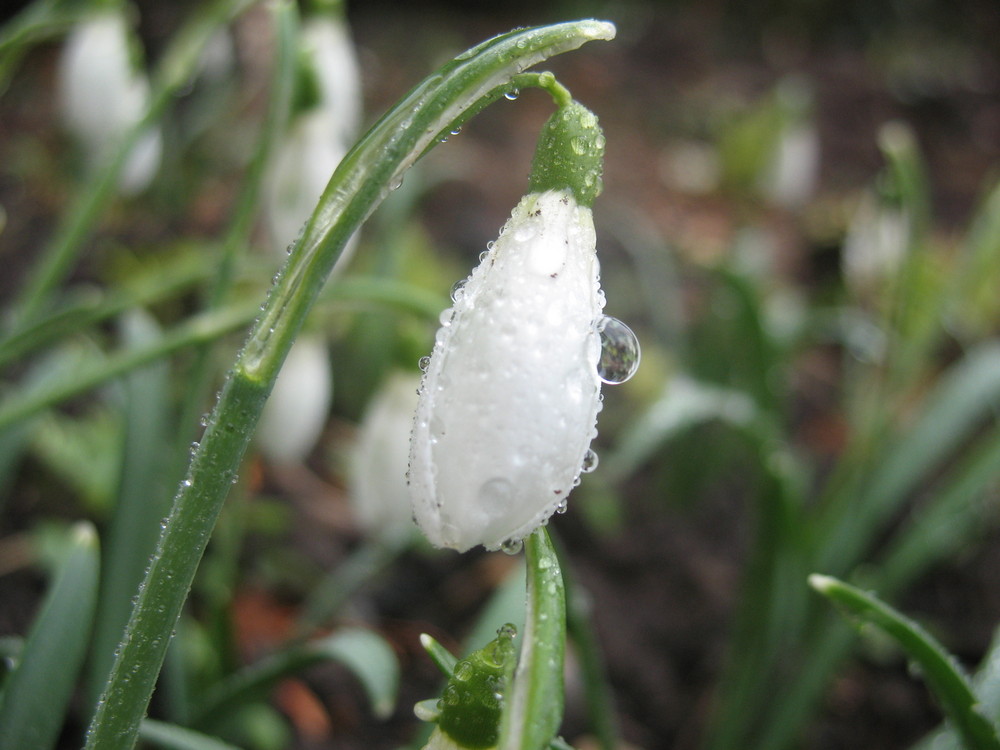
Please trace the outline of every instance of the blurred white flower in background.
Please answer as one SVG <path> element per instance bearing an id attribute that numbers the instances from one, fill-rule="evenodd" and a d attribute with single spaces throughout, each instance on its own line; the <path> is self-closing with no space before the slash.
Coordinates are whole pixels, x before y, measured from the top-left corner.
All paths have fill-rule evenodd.
<path id="1" fill-rule="evenodd" d="M 812 198 L 817 185 L 820 162 L 820 141 L 813 111 L 813 96 L 807 81 L 794 77 L 789 77 L 779 83 L 775 93 L 775 105 L 780 123 L 766 166 L 760 177 L 760 188 L 765 197 L 775 204 L 788 209 L 800 208 Z"/>
<path id="2" fill-rule="evenodd" d="M 149 83 L 138 62 L 139 54 L 138 40 L 130 33 L 122 6 L 114 6 L 101 9 L 72 29 L 66 41 L 59 64 L 61 108 L 65 126 L 80 143 L 92 168 L 110 158 L 121 139 L 145 114 L 149 104 Z M 121 192 L 134 195 L 147 186 L 158 170 L 162 152 L 162 135 L 155 125 L 142 134 L 125 163 L 119 181 Z"/>
<path id="3" fill-rule="evenodd" d="M 361 99 L 359 68 L 346 25 L 333 12 L 307 19 L 302 28 L 302 67 L 299 84 L 298 110 L 292 113 L 286 136 L 280 143 L 267 180 L 265 196 L 266 217 L 275 248 L 284 252 L 294 240 L 317 204 L 334 171 L 357 135 L 360 123 Z M 341 258 L 346 258 L 350 253 L 346 250 Z"/>
<path id="4" fill-rule="evenodd" d="M 304 25 L 302 33 L 302 52 L 311 58 L 319 93 L 319 106 L 333 116 L 332 132 L 343 145 L 349 145 L 357 135 L 361 125 L 362 107 L 362 96 L 359 66 L 355 48 L 351 40 L 348 27 L 341 18 L 329 13 L 309 19 Z"/>
<path id="5" fill-rule="evenodd" d="M 333 173 L 357 134 L 361 108 L 360 78 L 354 48 L 338 8 L 328 8 L 303 23 L 300 49 L 302 56 L 296 110 L 292 112 L 287 133 L 279 143 L 264 186 L 265 217 L 274 251 L 283 257 L 314 210 Z M 319 436 L 330 406 L 332 377 L 326 343 L 320 336 L 302 334 L 293 346 L 264 409 L 258 432 L 260 448 L 272 461 L 284 463 L 303 460 Z M 339 260 L 345 263 L 351 253 L 350 243 Z"/>
<path id="6" fill-rule="evenodd" d="M 315 444 L 325 424 L 332 394 L 332 375 L 327 346 L 320 337 L 303 333 L 297 339 L 290 350 L 262 414 L 257 433 L 259 448 L 269 460 L 281 464 L 301 463 Z"/>
<path id="7" fill-rule="evenodd" d="M 320 109 L 299 115 L 292 123 L 275 156 L 266 186 L 266 217 L 275 250 L 283 253 L 296 238 L 317 204 L 333 173 L 346 152 L 346 148 L 340 140 L 332 137 L 335 118 L 325 110 Z"/>
<path id="8" fill-rule="evenodd" d="M 420 378 L 415 374 L 396 372 L 391 374 L 373 398 L 364 415 L 359 429 L 350 473 L 351 501 L 358 527 L 368 535 L 390 541 L 401 539 L 415 531 L 406 480 L 410 446 L 410 433 L 418 398 L 417 394 Z"/>
<path id="9" fill-rule="evenodd" d="M 906 254 L 911 232 L 909 217 L 903 209 L 888 205 L 872 193 L 865 193 L 852 217 L 843 244 L 841 256 L 842 270 L 846 284 L 855 294 L 864 296 L 879 290 L 886 280 L 897 272 Z"/>

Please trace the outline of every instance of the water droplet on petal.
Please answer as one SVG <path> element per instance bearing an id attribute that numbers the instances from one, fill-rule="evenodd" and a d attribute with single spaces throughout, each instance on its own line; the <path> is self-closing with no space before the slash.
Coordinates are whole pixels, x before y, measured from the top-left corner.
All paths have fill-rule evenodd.
<path id="1" fill-rule="evenodd" d="M 452 136 L 456 136 L 460 134 L 462 130 L 462 127 L 463 126 L 459 125 L 451 129 L 450 133 Z"/>
<path id="2" fill-rule="evenodd" d="M 511 539 L 502 543 L 500 550 L 509 555 L 514 555 L 519 553 L 523 547 L 523 540 L 517 539 Z"/>
<path id="3" fill-rule="evenodd" d="M 560 514 L 565 514 L 568 509 L 568 502 L 565 498 L 556 505 L 555 509 L 555 513 Z"/>
<path id="4" fill-rule="evenodd" d="M 517 99 L 519 97 L 520 93 L 519 89 L 513 88 L 504 93 L 505 98 L 512 101 Z"/>
<path id="5" fill-rule="evenodd" d="M 401 186 L 403 182 L 403 178 L 401 174 L 391 181 L 389 186 L 392 191 L 398 190 Z"/>
<path id="6" fill-rule="evenodd" d="M 581 471 L 584 473 L 589 473 L 594 471 L 598 465 L 598 456 L 596 452 L 591 449 L 588 449 L 584 457 L 581 467 Z"/>
<path id="7" fill-rule="evenodd" d="M 431 360 L 430 356 L 422 356 L 418 361 L 418 366 L 422 372 L 426 372 L 429 366 Z"/>
<path id="8" fill-rule="evenodd" d="M 451 298 L 454 302 L 458 302 L 463 298 L 465 293 L 464 288 L 468 280 L 469 279 L 462 279 L 455 283 L 452 288 L 450 294 Z"/>
<path id="9" fill-rule="evenodd" d="M 640 360 L 640 349 L 637 337 L 627 325 L 614 317 L 603 316 L 597 325 L 596 329 L 600 337 L 601 347 L 601 354 L 598 364 L 598 375 L 605 384 L 618 384 L 629 380 L 637 370 Z"/>

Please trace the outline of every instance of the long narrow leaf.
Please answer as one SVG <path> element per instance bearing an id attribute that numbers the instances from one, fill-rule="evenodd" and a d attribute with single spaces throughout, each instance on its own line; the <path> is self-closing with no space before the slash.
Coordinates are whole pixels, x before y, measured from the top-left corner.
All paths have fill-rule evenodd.
<path id="1" fill-rule="evenodd" d="M 88 697 L 95 702 L 106 681 L 112 663 L 114 649 L 126 622 L 144 570 L 154 550 L 160 521 L 168 511 L 169 495 L 164 475 L 167 436 L 169 432 L 169 367 L 165 359 L 131 373 L 124 383 L 125 407 L 125 424 L 118 492 L 104 548 L 100 595 L 95 620 L 93 657 L 89 664 Z M 153 345 L 160 336 L 159 328 L 149 316 L 136 311 L 123 319 L 124 337 L 129 348 Z"/>
<path id="2" fill-rule="evenodd" d="M 98 544 L 95 530 L 88 524 L 79 524 L 73 532 L 72 547 L 62 565 L 27 638 L 16 669 L 7 681 L 0 712 L 0 748 L 43 750 L 54 746 L 64 722 L 64 717 L 88 644 L 98 585 Z"/>
<path id="3" fill-rule="evenodd" d="M 1000 750 L 1000 742 L 996 727 L 982 714 L 982 708 L 967 679 L 955 661 L 935 639 L 916 623 L 901 614 L 874 596 L 831 577 L 813 574 L 809 579 L 810 585 L 850 615 L 876 626 L 892 637 L 914 662 L 921 668 L 925 681 L 936 696 L 969 750 Z"/>
<path id="4" fill-rule="evenodd" d="M 556 735 L 562 719 L 564 701 L 563 674 L 566 627 L 565 589 L 558 558 L 546 530 L 543 526 L 527 538 L 525 544 L 527 571 L 527 599 L 526 618 L 518 664 L 503 713 L 501 734 L 498 746 L 504 750 L 542 750 Z"/>
<path id="5" fill-rule="evenodd" d="M 237 747 L 218 739 L 190 729 L 173 724 L 149 719 L 144 719 L 140 727 L 139 737 L 154 746 L 168 750 L 240 750 Z"/>
<path id="6" fill-rule="evenodd" d="M 200 728 L 212 728 L 218 720 L 225 719 L 238 706 L 265 697 L 279 680 L 294 675 L 312 665 L 332 660 L 344 665 L 359 679 L 369 698 L 376 716 L 386 717 L 394 708 L 399 676 L 398 663 L 390 646 L 379 636 L 367 630 L 351 629 L 342 631 L 323 640 L 295 647 L 268 657 L 235 673 L 212 689 L 201 703 L 200 711 L 193 719 L 193 725 Z"/>
<path id="7" fill-rule="evenodd" d="M 1000 408 L 1000 345 L 991 343 L 971 352 L 951 369 L 932 393 L 920 418 L 903 436 L 884 459 L 857 503 L 844 503 L 832 509 L 838 514 L 837 526 L 822 535 L 824 546 L 816 564 L 817 569 L 843 573 L 856 563 L 859 556 L 877 532 L 880 525 L 939 463 L 953 453 L 981 422 Z"/>
<path id="8" fill-rule="evenodd" d="M 1000 627 L 994 634 L 992 643 L 977 672 L 973 679 L 973 688 L 981 706 L 982 713 L 993 720 L 995 725 L 1000 719 Z M 917 744 L 912 750 L 963 750 L 961 738 L 951 725 L 947 725 L 931 733 Z"/>

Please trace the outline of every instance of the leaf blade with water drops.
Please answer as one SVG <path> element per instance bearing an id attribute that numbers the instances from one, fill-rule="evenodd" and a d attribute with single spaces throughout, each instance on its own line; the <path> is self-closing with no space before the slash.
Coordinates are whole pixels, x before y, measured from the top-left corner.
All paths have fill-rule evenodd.
<path id="1" fill-rule="evenodd" d="M 810 585 L 851 616 L 872 624 L 891 636 L 921 670 L 924 679 L 937 698 L 969 750 L 1000 750 L 997 728 L 984 715 L 978 699 L 954 658 L 949 655 L 940 643 L 915 622 L 909 619 L 873 595 L 829 576 L 814 574 L 809 577 Z"/>
<path id="2" fill-rule="evenodd" d="M 562 719 L 564 700 L 563 671 L 565 654 L 566 620 L 565 587 L 557 555 L 545 527 L 540 527 L 525 540 L 527 570 L 527 605 L 525 626 L 518 665 L 504 710 L 498 747 L 504 750 L 539 750 L 547 746 L 556 734 Z"/>

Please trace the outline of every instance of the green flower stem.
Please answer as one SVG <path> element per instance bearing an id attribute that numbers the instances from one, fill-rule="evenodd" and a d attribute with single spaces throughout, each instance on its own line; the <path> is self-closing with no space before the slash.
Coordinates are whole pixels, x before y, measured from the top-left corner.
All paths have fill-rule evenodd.
<path id="1" fill-rule="evenodd" d="M 522 644 L 517 667 L 503 716 L 500 740 L 497 747 L 503 750 L 540 750 L 548 745 L 558 731 L 562 718 L 564 699 L 563 676 L 566 633 L 566 606 L 565 587 L 557 555 L 544 525 L 531 534 L 525 541 L 527 572 L 527 603 Z"/>
<path id="2" fill-rule="evenodd" d="M 31 276 L 26 282 L 13 317 L 13 333 L 31 323 L 47 303 L 49 294 L 61 282 L 72 267 L 84 243 L 101 213 L 115 194 L 118 177 L 132 149 L 144 131 L 159 120 L 169 103 L 190 81 L 197 67 L 201 52 L 214 32 L 251 4 L 251 0 L 219 0 L 201 11 L 177 34 L 172 45 L 165 55 L 152 82 L 149 107 L 145 115 L 121 140 L 113 157 L 100 169 L 95 171 L 76 193 L 76 200 L 60 224 Z"/>
<path id="3" fill-rule="evenodd" d="M 924 677 L 969 750 L 1000 750 L 1000 740 L 997 735 L 997 730 L 981 712 L 978 700 L 965 676 L 941 645 L 916 623 L 902 615 L 874 596 L 831 577 L 815 574 L 808 577 L 811 586 L 851 616 L 873 624 L 895 639 L 911 659 L 918 664 Z"/>
<path id="4" fill-rule="evenodd" d="M 595 21 L 580 21 L 512 32 L 491 39 L 466 52 L 420 84 L 376 124 L 343 159 L 277 279 L 222 392 L 164 528 L 121 643 L 110 680 L 91 723 L 87 740 L 89 750 L 116 750 L 133 747 L 172 632 L 215 523 L 277 373 L 308 312 L 347 241 L 420 155 L 436 142 L 447 126 L 480 100 L 508 84 L 513 76 L 550 56 L 576 48 L 589 40 L 613 38 L 614 25 Z"/>

